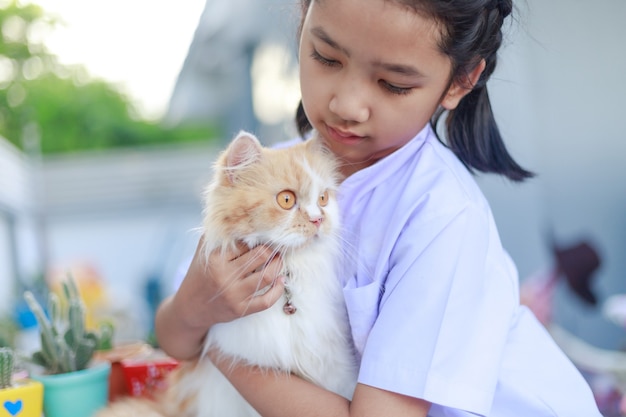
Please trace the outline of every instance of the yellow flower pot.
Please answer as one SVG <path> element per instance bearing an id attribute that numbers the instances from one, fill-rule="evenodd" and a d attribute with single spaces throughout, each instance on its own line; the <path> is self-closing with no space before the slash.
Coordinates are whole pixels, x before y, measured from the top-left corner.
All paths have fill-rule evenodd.
<path id="1" fill-rule="evenodd" d="M 0 417 L 41 417 L 43 404 L 43 386 L 40 382 L 28 379 L 22 379 L 14 382 L 12 386 L 8 388 L 0 389 Z"/>

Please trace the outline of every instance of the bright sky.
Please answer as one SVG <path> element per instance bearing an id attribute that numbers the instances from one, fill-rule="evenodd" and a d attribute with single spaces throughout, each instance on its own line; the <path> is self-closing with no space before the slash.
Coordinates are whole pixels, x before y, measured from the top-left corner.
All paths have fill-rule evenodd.
<path id="1" fill-rule="evenodd" d="M 83 64 L 92 75 L 119 84 L 137 105 L 142 115 L 151 118 L 158 118 L 164 113 L 179 72 L 182 66 L 199 20 L 206 0 L 181 0 L 177 1 L 149 0 L 111 0 L 101 1 L 79 0 L 27 0 L 39 5 L 46 11 L 59 17 L 62 21 L 46 40 L 47 47 L 65 64 Z"/>

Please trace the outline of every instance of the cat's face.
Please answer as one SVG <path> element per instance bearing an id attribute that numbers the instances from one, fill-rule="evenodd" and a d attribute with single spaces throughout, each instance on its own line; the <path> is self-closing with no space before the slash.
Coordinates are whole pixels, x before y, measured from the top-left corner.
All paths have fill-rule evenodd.
<path id="1" fill-rule="evenodd" d="M 338 180 L 335 160 L 321 145 L 313 140 L 285 149 L 264 149 L 252 135 L 242 132 L 231 144 L 219 160 L 216 167 L 216 179 L 207 193 L 205 223 L 209 230 L 218 230 L 222 239 L 233 241 L 241 240 L 252 246 L 262 243 L 271 245 L 281 250 L 298 247 L 334 234 L 338 225 L 338 211 L 335 195 Z"/>

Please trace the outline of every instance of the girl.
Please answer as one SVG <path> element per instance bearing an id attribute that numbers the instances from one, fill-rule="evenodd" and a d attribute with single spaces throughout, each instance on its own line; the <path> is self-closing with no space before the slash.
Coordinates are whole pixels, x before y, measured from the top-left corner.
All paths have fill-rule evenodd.
<path id="1" fill-rule="evenodd" d="M 345 178 L 338 195 L 349 245 L 357 251 L 358 263 L 344 281 L 344 293 L 355 343 L 361 358 L 359 381 L 351 402 L 294 376 L 278 375 L 210 356 L 239 391 L 264 416 L 544 416 L 589 417 L 600 416 L 588 385 L 530 312 L 519 305 L 518 278 L 514 265 L 502 247 L 488 204 L 471 176 L 470 170 L 499 173 L 517 182 L 531 176 L 507 154 L 491 111 L 486 84 L 495 67 L 503 20 L 512 12 L 511 0 L 303 0 L 300 30 L 300 73 L 302 100 L 297 119 L 302 134 L 314 128 L 340 160 Z M 215 254 L 206 261 L 198 251 L 177 293 L 162 303 L 155 321 L 160 345 L 175 358 L 188 359 L 198 355 L 205 335 L 210 326 L 267 308 L 281 297 L 280 258 L 269 259 L 270 250 L 260 247 L 250 250 L 242 246 L 225 259 Z M 445 113 L 447 146 L 441 143 L 432 128 Z M 274 287 L 264 295 L 252 297 L 260 282 Z"/>

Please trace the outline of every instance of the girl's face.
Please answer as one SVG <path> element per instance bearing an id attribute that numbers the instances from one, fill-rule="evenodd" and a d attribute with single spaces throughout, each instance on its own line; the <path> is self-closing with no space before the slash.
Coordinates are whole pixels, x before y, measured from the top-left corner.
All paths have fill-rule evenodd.
<path id="1" fill-rule="evenodd" d="M 426 125 L 439 105 L 449 109 L 456 107 L 460 99 L 467 91 L 454 83 L 450 85 L 451 61 L 438 50 L 439 28 L 436 23 L 395 2 L 382 0 L 312 0 L 303 24 L 300 47 L 300 77 L 303 105 L 308 118 L 314 128 L 320 133 L 328 147 L 343 161 L 343 173 L 349 175 L 372 164 L 406 144 Z"/>

